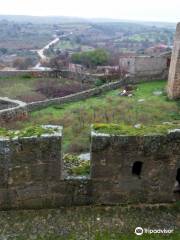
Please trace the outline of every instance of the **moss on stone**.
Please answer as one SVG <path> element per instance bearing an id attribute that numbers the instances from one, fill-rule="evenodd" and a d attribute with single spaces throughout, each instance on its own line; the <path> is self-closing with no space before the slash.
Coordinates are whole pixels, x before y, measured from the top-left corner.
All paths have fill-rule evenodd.
<path id="1" fill-rule="evenodd" d="M 63 160 L 64 158 L 64 165 L 67 172 L 69 176 L 86 176 L 90 174 L 90 161 L 85 160 L 81 160 L 77 155 L 67 154 L 65 154 Z"/>
<path id="2" fill-rule="evenodd" d="M 94 124 L 93 126 L 93 130 L 99 133 L 103 133 L 113 135 L 129 135 L 133 136 L 140 135 L 138 136 L 149 135 L 162 135 L 167 134 L 169 130 L 178 129 L 180 129 L 180 124 L 165 124 L 148 126 L 140 125 L 137 127 L 123 124 L 117 125 L 119 124 Z"/>
<path id="3" fill-rule="evenodd" d="M 10 138 L 21 137 L 30 137 L 35 136 L 39 137 L 44 134 L 52 134 L 58 129 L 52 128 L 46 128 L 42 126 L 32 126 L 28 127 L 24 129 L 16 131 L 10 130 L 4 129 L 6 128 L 0 128 L 0 137 Z"/>

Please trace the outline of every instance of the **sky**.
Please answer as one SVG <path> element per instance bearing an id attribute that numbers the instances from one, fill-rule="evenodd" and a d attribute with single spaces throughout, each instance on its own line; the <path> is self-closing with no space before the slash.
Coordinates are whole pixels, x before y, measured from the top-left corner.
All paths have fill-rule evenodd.
<path id="1" fill-rule="evenodd" d="M 180 21 L 180 0 L 140 0 L 0 0 L 0 15 L 21 15 L 44 16 L 68 16 L 88 18 L 105 18 L 131 20 L 156 21 L 172 22 L 176 22 Z"/>

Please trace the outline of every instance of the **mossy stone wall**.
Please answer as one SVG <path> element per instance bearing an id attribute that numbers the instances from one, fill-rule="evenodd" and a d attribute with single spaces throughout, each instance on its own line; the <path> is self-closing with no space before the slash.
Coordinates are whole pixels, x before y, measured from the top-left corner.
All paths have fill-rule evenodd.
<path id="1" fill-rule="evenodd" d="M 173 131 L 170 133 L 165 135 L 143 136 L 118 136 L 101 133 L 92 133 L 91 154 L 91 178 L 94 184 L 93 191 L 93 195 L 96 202 L 104 204 L 135 203 L 141 202 L 144 203 L 149 203 L 168 202 L 175 201 L 173 190 L 175 185 L 178 166 L 180 165 L 180 131 Z M 133 172 L 133 168 L 139 161 L 142 167 L 137 166 L 136 173 Z"/>

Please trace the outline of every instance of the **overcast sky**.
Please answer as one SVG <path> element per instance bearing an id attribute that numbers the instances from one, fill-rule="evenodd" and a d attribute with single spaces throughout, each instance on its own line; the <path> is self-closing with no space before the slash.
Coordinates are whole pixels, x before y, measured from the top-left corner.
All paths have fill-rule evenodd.
<path id="1" fill-rule="evenodd" d="M 0 0 L 0 14 L 27 15 L 42 16 L 46 15 L 61 16 L 73 16 L 91 18 L 102 18 L 123 19 L 134 20 L 157 21 L 176 22 L 180 21 L 180 0 L 140 0 Z"/>

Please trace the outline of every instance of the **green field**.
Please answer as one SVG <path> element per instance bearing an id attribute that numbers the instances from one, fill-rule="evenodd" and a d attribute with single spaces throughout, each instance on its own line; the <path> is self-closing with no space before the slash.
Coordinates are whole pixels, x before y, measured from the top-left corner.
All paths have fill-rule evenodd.
<path id="1" fill-rule="evenodd" d="M 119 124 L 124 123 L 133 126 L 137 124 L 149 125 L 160 124 L 164 122 L 177 122 L 180 118 L 180 101 L 172 101 L 168 100 L 164 92 L 166 84 L 166 81 L 157 81 L 155 82 L 139 84 L 136 90 L 133 91 L 133 97 L 125 97 L 119 96 L 121 89 L 111 91 L 105 94 L 82 101 L 48 107 L 39 111 L 33 111 L 26 122 L 18 122 L 8 127 L 20 128 L 26 126 L 40 124 L 56 124 L 64 126 L 64 143 L 63 148 L 64 152 L 78 153 L 79 152 L 85 152 L 89 150 L 90 140 L 89 141 L 91 123 L 112 123 Z M 156 96 L 154 92 L 158 91 L 163 91 L 162 95 Z"/>
<path id="2" fill-rule="evenodd" d="M 63 50 L 74 50 L 80 48 L 82 52 L 83 51 L 90 51 L 94 49 L 93 47 L 85 45 L 83 45 L 73 42 L 69 40 L 61 40 L 56 46 L 55 48 Z"/>

